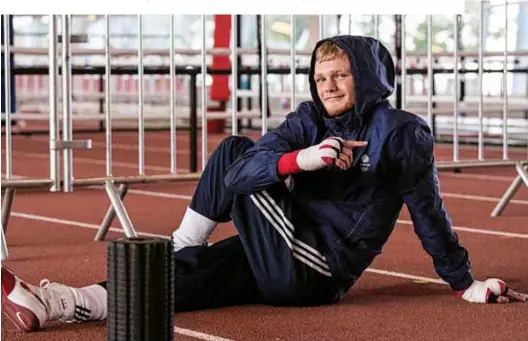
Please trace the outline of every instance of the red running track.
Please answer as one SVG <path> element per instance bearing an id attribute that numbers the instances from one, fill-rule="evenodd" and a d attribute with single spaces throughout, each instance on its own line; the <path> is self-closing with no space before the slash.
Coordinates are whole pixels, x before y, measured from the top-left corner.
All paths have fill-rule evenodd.
<path id="1" fill-rule="evenodd" d="M 434 272 L 430 258 L 423 250 L 410 225 L 408 213 L 403 210 L 398 225 L 383 252 L 343 301 L 336 305 L 316 308 L 280 308 L 261 306 L 246 306 L 179 314 L 175 316 L 175 338 L 179 340 L 235 340 L 239 341 L 322 340 L 518 340 L 528 340 L 528 304 L 488 305 L 474 305 L 462 301 L 445 285 L 429 280 L 438 278 Z M 45 191 L 17 191 L 8 228 L 9 259 L 4 262 L 29 282 L 36 284 L 43 278 L 80 286 L 104 279 L 106 274 L 106 243 L 92 240 L 109 204 L 105 191 L 100 188 L 83 188 L 71 193 L 49 193 Z M 460 174 L 444 171 L 440 172 L 441 186 L 447 208 L 463 245 L 469 249 L 475 275 L 480 278 L 493 277 L 503 278 L 520 291 L 528 292 L 528 189 L 523 186 L 500 218 L 490 218 L 490 212 L 515 175 L 513 169 L 466 169 Z M 179 223 L 196 182 L 133 186 L 124 201 L 137 231 L 168 236 Z M 38 333 L 21 334 L 2 316 L 2 340 L 106 340 L 106 325 L 104 321 L 84 324 L 53 325 Z M 47 140 L 45 136 L 15 136 L 13 142 L 13 175 L 27 177 L 48 177 Z M 74 172 L 77 178 L 105 175 L 104 133 L 77 134 L 75 139 L 91 138 L 95 142 L 92 150 L 75 150 Z M 131 175 L 137 172 L 137 137 L 135 133 L 114 132 L 114 175 Z M 145 171 L 149 174 L 168 173 L 170 163 L 168 132 L 146 133 Z M 189 166 L 188 135 L 178 131 L 178 168 L 186 172 Z M 214 232 L 213 241 L 236 233 L 230 224 L 223 224 Z M 449 147 L 437 146 L 437 160 L 449 160 L 452 154 Z M 461 158 L 473 159 L 477 157 L 476 147 L 462 147 Z M 209 153 L 225 135 L 209 135 Z M 501 148 L 486 148 L 486 157 L 497 158 L 501 156 Z M 526 149 L 511 153 L 514 158 L 526 158 Z M 107 238 L 121 237 L 121 232 L 117 228 Z M 119 228 L 119 223 L 114 220 L 113 227 Z"/>

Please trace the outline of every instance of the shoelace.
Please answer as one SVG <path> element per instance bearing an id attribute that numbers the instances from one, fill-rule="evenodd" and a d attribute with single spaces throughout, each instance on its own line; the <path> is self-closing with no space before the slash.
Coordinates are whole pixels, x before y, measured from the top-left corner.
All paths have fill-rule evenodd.
<path id="1" fill-rule="evenodd" d="M 40 296 L 46 308 L 49 321 L 50 320 L 54 320 L 56 319 L 62 322 L 70 323 L 74 321 L 66 318 L 65 313 L 65 309 L 61 307 L 61 302 L 60 293 L 54 290 L 53 291 L 53 286 L 60 286 L 60 284 L 55 283 L 51 282 L 47 279 L 40 280 L 40 285 L 39 290 Z"/>

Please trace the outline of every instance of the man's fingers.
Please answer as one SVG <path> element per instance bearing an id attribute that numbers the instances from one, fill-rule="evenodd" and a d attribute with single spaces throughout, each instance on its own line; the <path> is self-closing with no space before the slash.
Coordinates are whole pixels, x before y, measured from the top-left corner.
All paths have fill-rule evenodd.
<path id="1" fill-rule="evenodd" d="M 351 165 L 351 154 L 345 153 L 343 152 L 339 154 L 339 158 L 344 164 L 347 170 Z"/>
<path id="2" fill-rule="evenodd" d="M 341 151 L 342 153 L 346 155 L 351 159 L 352 159 L 352 157 L 353 153 L 351 149 L 343 148 Z"/>
<path id="3" fill-rule="evenodd" d="M 528 294 L 520 293 L 515 291 L 510 288 L 509 288 L 506 294 L 506 296 L 515 300 L 526 302 L 528 301 Z"/>
<path id="4" fill-rule="evenodd" d="M 362 141 L 348 140 L 344 142 L 344 144 L 345 146 L 350 148 L 355 147 L 362 147 L 367 145 L 369 143 L 366 141 Z"/>
<path id="5" fill-rule="evenodd" d="M 499 296 L 497 299 L 497 303 L 509 303 L 509 301 L 510 301 L 508 297 L 504 296 Z"/>
<path id="6" fill-rule="evenodd" d="M 346 163 L 344 161 L 339 158 L 334 160 L 335 164 L 335 165 L 344 170 L 346 170 L 348 167 Z"/>

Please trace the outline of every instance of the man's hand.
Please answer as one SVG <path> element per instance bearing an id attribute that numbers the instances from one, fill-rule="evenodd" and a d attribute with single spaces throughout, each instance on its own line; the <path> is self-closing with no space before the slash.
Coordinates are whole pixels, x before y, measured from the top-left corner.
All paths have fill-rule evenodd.
<path id="1" fill-rule="evenodd" d="M 298 154 L 296 158 L 297 165 L 301 170 L 308 171 L 318 170 L 330 164 L 334 164 L 342 169 L 347 169 L 351 166 L 353 158 L 352 148 L 364 146 L 368 143 L 365 141 L 346 141 L 338 137 L 329 137 L 317 145 L 312 146 L 302 150 Z"/>
<path id="2" fill-rule="evenodd" d="M 357 147 L 361 147 L 367 145 L 368 142 L 364 141 L 345 140 L 338 156 L 335 158 L 334 163 L 335 165 L 344 170 L 348 169 L 352 165 L 353 157 L 353 153 L 352 148 Z"/>
<path id="3" fill-rule="evenodd" d="M 303 171 L 312 171 L 320 169 L 332 164 L 344 170 L 348 169 L 352 165 L 353 155 L 352 148 L 365 146 L 369 142 L 363 141 L 344 140 L 338 137 L 329 137 L 318 144 L 304 149 L 284 154 L 279 160 L 278 165 L 278 172 L 281 176 L 285 176 Z"/>
<path id="4" fill-rule="evenodd" d="M 515 291 L 509 287 L 507 285 L 503 280 L 492 278 L 485 281 L 475 280 L 469 288 L 463 291 L 457 292 L 464 300 L 473 303 L 507 303 L 513 301 L 517 301 L 528 302 L 528 294 L 520 293 Z"/>

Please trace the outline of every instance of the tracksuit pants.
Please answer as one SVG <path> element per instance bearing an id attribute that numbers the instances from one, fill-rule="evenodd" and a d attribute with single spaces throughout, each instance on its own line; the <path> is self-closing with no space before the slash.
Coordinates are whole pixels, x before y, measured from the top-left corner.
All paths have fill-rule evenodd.
<path id="1" fill-rule="evenodd" d="M 255 143 L 248 138 L 232 136 L 225 139 L 212 154 L 199 181 L 190 205 L 191 209 L 216 222 L 232 222 L 239 234 L 208 246 L 185 247 L 175 253 L 175 311 L 185 311 L 245 304 L 265 304 L 281 306 L 309 306 L 333 303 L 341 298 L 343 294 L 331 276 L 325 256 L 320 252 L 322 246 L 313 224 L 306 215 L 300 212 L 285 185 L 281 183 L 261 192 L 248 195 L 232 193 L 224 184 L 224 176 L 229 166 Z"/>

